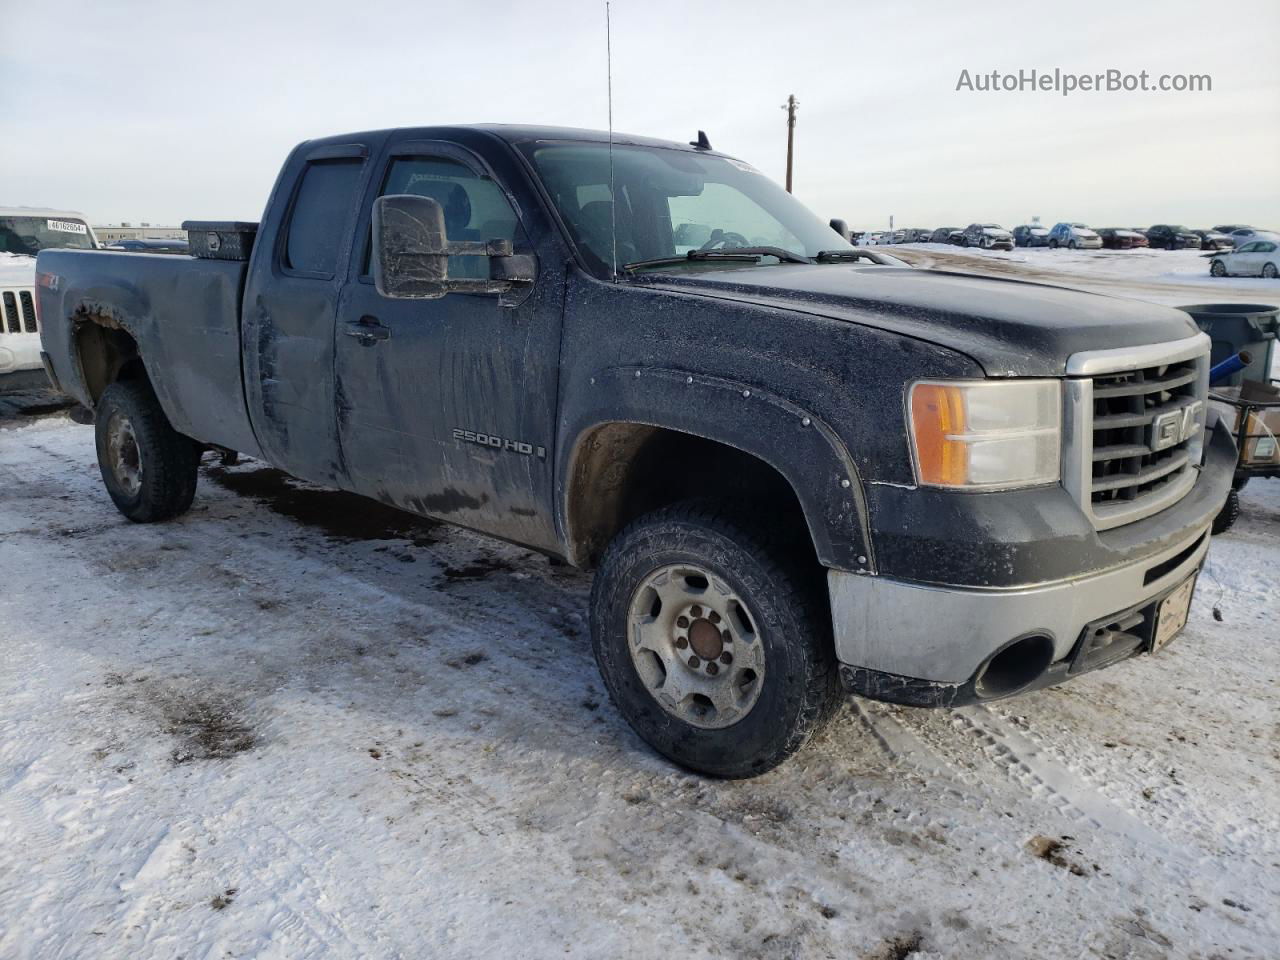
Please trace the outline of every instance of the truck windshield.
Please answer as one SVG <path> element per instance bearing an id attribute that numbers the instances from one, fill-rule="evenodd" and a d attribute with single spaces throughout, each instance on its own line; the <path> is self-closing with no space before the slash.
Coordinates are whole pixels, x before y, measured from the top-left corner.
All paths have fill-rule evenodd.
<path id="1" fill-rule="evenodd" d="M 852 246 L 784 190 L 745 163 L 723 157 L 667 148 L 614 145 L 612 178 L 607 143 L 564 142 L 523 144 L 521 149 L 530 158 L 577 245 L 593 269 L 607 277 L 614 266 L 613 197 L 618 197 L 616 216 L 616 266 L 671 267 L 661 262 L 697 251 L 775 248 L 798 257 L 814 258 L 819 252 L 853 250 Z M 689 259 L 694 268 L 735 267 L 782 260 L 766 254 L 758 258 Z"/>
<path id="2" fill-rule="evenodd" d="M 93 249 L 87 225 L 80 220 L 27 216 L 17 217 L 0 217 L 0 252 L 33 255 L 44 249 L 61 248 Z"/>

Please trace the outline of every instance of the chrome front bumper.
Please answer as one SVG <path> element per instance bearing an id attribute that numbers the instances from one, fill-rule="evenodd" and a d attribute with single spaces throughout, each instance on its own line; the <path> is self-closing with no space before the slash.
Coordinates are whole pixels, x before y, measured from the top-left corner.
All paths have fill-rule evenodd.
<path id="1" fill-rule="evenodd" d="M 837 660 L 859 668 L 941 684 L 963 684 L 971 680 L 988 659 L 1013 639 L 1040 634 L 1052 640 L 1055 663 L 1071 654 L 1086 626 L 1120 611 L 1149 602 L 1176 586 L 1200 568 L 1209 546 L 1209 524 L 1193 530 L 1178 543 L 1141 561 L 1080 578 L 1019 588 L 990 590 L 937 587 L 831 570 L 828 575 Z"/>

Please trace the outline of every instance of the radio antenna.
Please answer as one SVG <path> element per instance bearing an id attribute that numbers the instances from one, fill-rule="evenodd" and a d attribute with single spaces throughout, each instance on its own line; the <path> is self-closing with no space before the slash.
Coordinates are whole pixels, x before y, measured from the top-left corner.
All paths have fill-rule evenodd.
<path id="1" fill-rule="evenodd" d="M 618 278 L 618 269 L 616 223 L 616 211 L 617 201 L 615 187 L 613 152 L 612 74 L 611 67 L 611 31 L 610 0 L 606 0 L 606 53 L 607 75 L 608 133 L 608 152 L 610 187 L 611 247 L 611 279 L 616 283 Z"/>

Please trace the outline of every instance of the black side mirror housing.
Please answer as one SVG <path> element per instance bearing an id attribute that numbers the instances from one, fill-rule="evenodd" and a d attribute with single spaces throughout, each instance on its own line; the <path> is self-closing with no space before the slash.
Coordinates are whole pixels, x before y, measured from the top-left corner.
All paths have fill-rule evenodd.
<path id="1" fill-rule="evenodd" d="M 846 221 L 836 218 L 832 218 L 829 222 L 830 227 L 845 240 L 851 242 L 851 232 Z"/>
<path id="2" fill-rule="evenodd" d="M 400 299 L 436 299 L 455 292 L 506 294 L 516 287 L 531 285 L 536 277 L 536 258 L 529 254 L 514 255 L 510 240 L 449 242 L 447 237 L 443 209 L 436 199 L 415 195 L 386 195 L 375 200 L 372 215 L 373 248 L 372 270 L 375 287 L 382 296 Z M 448 265 L 450 256 L 483 256 L 489 259 L 489 278 L 449 278 Z"/>
<path id="3" fill-rule="evenodd" d="M 446 295 L 448 255 L 443 208 L 434 198 L 409 195 L 389 195 L 377 198 L 372 209 L 373 252 L 372 270 L 375 287 L 381 295 L 392 298 L 433 299 Z"/>

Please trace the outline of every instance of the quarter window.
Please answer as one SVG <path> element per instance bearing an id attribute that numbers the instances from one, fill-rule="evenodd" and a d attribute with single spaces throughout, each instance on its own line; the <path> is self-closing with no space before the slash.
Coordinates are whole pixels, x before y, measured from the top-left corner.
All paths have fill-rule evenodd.
<path id="1" fill-rule="evenodd" d="M 293 208 L 286 238 L 284 261 L 286 267 L 302 273 L 330 277 L 335 273 L 338 256 L 347 231 L 349 215 L 354 206 L 354 196 L 360 177 L 362 161 L 358 159 L 314 161 L 306 167 Z"/>

